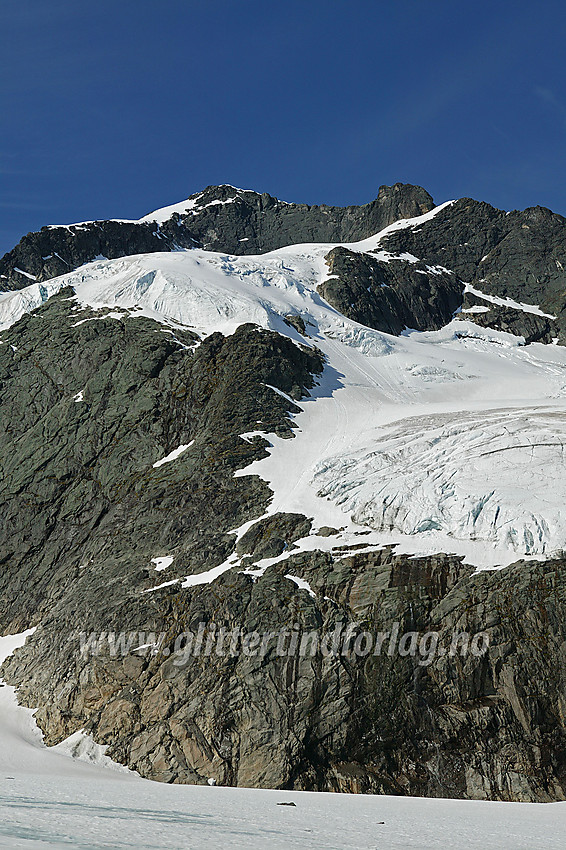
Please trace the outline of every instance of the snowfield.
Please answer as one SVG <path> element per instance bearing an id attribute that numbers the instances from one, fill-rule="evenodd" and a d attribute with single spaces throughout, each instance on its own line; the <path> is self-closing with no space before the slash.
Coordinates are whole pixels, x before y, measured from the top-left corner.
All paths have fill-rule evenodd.
<path id="1" fill-rule="evenodd" d="M 270 435 L 271 455 L 236 474 L 258 474 L 270 483 L 275 495 L 269 511 L 297 511 L 314 517 L 316 524 L 345 529 L 333 545 L 347 545 L 360 530 L 372 532 L 364 539 L 372 547 L 395 544 L 398 552 L 417 554 L 444 552 L 459 554 L 478 568 L 502 567 L 522 557 L 543 558 L 566 549 L 566 479 L 563 455 L 566 395 L 566 348 L 537 344 L 525 346 L 522 338 L 480 327 L 459 317 L 440 331 L 389 336 L 349 320 L 322 299 L 316 287 L 329 276 L 324 258 L 333 244 L 294 245 L 264 255 L 236 257 L 197 249 L 95 261 L 57 279 L 0 295 L 0 328 L 6 328 L 67 285 L 76 290 L 76 324 L 97 319 L 81 317 L 84 304 L 99 309 L 101 317 L 148 316 L 157 319 L 168 333 L 181 326 L 191 328 L 203 338 L 216 330 L 228 335 L 246 321 L 284 334 L 300 344 L 316 345 L 326 356 L 328 366 L 310 398 L 301 401 L 295 440 L 283 440 Z M 370 239 L 345 246 L 352 250 L 372 253 L 388 263 L 400 261 L 379 246 L 384 236 L 394 230 L 418 226 L 442 209 L 443 205 L 425 216 L 395 223 Z M 290 313 L 301 315 L 307 330 L 306 339 L 283 320 Z M 155 464 L 174 462 L 183 447 Z M 513 304 L 518 309 L 537 312 L 537 306 Z"/>
<path id="2" fill-rule="evenodd" d="M 107 759 L 102 748 L 80 732 L 53 749 L 45 747 L 30 710 L 18 706 L 13 687 L 0 686 L 0 848 L 80 848 L 86 850 L 133 848 L 137 850 L 263 850 L 267 847 L 277 850 L 408 850 L 462 850 L 560 850 L 566 825 L 566 804 L 523 804 L 261 790 L 200 786 L 165 785 L 146 780 Z M 0 638 L 0 663 L 20 645 L 33 630 Z"/>

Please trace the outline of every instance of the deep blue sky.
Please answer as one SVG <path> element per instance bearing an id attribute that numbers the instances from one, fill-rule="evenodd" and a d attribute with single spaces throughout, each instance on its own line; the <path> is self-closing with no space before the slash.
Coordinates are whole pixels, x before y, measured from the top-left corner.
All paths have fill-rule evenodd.
<path id="1" fill-rule="evenodd" d="M 348 0 L 82 0 L 2 0 L 0 15 L 0 254 L 12 247 L 22 234 L 46 224 L 109 217 L 137 218 L 155 208 L 176 202 L 210 184 L 226 182 L 300 202 L 346 204 L 370 201 L 381 183 L 410 182 L 426 186 L 437 202 L 468 195 L 510 210 L 540 203 L 566 215 L 565 145 L 566 139 L 566 12 L 563 0 L 473 0 Z"/>

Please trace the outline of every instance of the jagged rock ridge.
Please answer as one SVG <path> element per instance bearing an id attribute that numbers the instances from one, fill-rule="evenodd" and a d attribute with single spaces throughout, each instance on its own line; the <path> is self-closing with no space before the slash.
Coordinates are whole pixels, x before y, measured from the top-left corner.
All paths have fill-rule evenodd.
<path id="1" fill-rule="evenodd" d="M 346 248 L 332 250 L 328 259 L 335 280 L 324 288 L 323 295 L 344 314 L 374 328 L 396 334 L 408 327 L 420 330 L 435 329 L 446 323 L 454 312 L 463 309 L 467 320 L 525 337 L 527 342 L 563 340 L 566 317 L 566 224 L 564 218 L 541 207 L 507 213 L 471 199 L 463 199 L 445 207 L 433 218 L 417 226 L 395 230 L 384 237 L 383 247 L 399 258 L 394 267 L 380 260 L 348 256 Z M 435 208 L 432 198 L 423 188 L 399 183 L 391 187 L 381 186 L 376 201 L 357 207 L 312 206 L 282 202 L 271 196 L 228 186 L 209 187 L 181 204 L 150 214 L 137 222 L 113 220 L 43 228 L 26 236 L 0 260 L 0 285 L 3 291 L 15 290 L 59 276 L 99 257 L 114 258 L 136 254 L 199 247 L 235 255 L 255 255 L 287 245 L 312 242 L 351 243 L 368 238 L 400 219 L 419 217 Z M 466 282 L 485 294 L 541 307 L 542 316 L 481 300 L 464 292 Z"/>
<path id="2" fill-rule="evenodd" d="M 24 236 L 18 245 L 0 260 L 0 286 L 2 290 L 22 289 L 33 280 L 40 282 L 66 273 L 100 256 L 110 259 L 136 254 L 196 247 L 238 255 L 263 253 L 286 245 L 307 242 L 328 242 L 355 241 L 369 237 L 399 219 L 421 215 L 434 208 L 433 200 L 424 189 L 406 184 L 396 184 L 392 187 L 382 186 L 375 201 L 362 206 L 339 207 L 284 203 L 267 194 L 235 189 L 230 186 L 209 187 L 187 199 L 187 213 L 174 212 L 165 221 L 158 210 L 153 220 L 151 214 L 139 222 L 99 221 L 66 226 L 50 226 Z"/>

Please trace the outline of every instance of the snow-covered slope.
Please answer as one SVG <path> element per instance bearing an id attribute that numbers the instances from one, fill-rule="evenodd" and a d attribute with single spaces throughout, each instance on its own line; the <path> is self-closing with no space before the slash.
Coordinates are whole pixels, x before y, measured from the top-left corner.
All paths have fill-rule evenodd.
<path id="1" fill-rule="evenodd" d="M 205 194 L 205 191 L 199 193 L 184 201 L 158 209 L 142 217 L 139 221 L 140 223 L 149 222 L 147 223 L 155 222 L 160 225 L 172 217 L 173 214 L 186 215 L 190 213 L 194 215 L 208 207 L 233 203 L 241 194 L 251 190 L 244 190 L 227 184 L 223 184 L 222 188 L 227 188 L 233 190 L 233 194 L 225 200 L 215 199 L 211 201 L 203 203 L 202 199 Z"/>
<path id="2" fill-rule="evenodd" d="M 125 769 L 116 770 L 105 756 L 99 764 L 87 764 L 67 757 L 64 746 L 44 748 L 31 711 L 17 706 L 12 688 L 3 685 L 0 689 L 0 847 L 7 848 L 135 848 L 139 850 L 169 850 L 233 848 L 237 850 L 272 850 L 358 848 L 365 850 L 378 846 L 384 850 L 467 848 L 471 850 L 559 850 L 566 825 L 566 804 L 523 804 L 262 790 L 161 784 L 143 780 Z M 0 661 L 24 643 L 29 632 L 0 638 Z"/>
<path id="3" fill-rule="evenodd" d="M 44 747 L 42 734 L 34 720 L 34 711 L 18 705 L 14 688 L 5 684 L 0 678 L 0 778 L 16 774 L 20 777 L 57 776 L 71 779 L 105 777 L 108 770 L 122 778 L 130 778 L 138 776 L 105 756 L 105 747 L 95 744 L 88 735 L 78 732 L 57 746 L 50 748 Z M 36 630 L 32 628 L 20 634 L 0 637 L 0 666 L 18 648 L 24 645 L 26 639 Z"/>
<path id="4" fill-rule="evenodd" d="M 360 526 L 373 531 L 363 539 L 371 547 L 395 542 L 406 553 L 453 552 L 479 567 L 505 565 L 522 556 L 545 557 L 566 548 L 566 480 L 563 457 L 566 393 L 566 350 L 557 346 L 523 345 L 522 339 L 456 319 L 441 331 L 389 336 L 345 318 L 321 298 L 316 288 L 328 275 L 324 259 L 332 245 L 296 245 L 263 255 L 239 257 L 194 250 L 94 262 L 60 278 L 0 296 L 0 324 L 5 328 L 66 285 L 76 290 L 76 322 L 85 321 L 81 305 L 88 304 L 119 320 L 122 310 L 159 319 L 169 333 L 182 324 L 204 336 L 218 330 L 227 335 L 245 321 L 289 335 L 297 343 L 318 346 L 327 357 L 327 368 L 312 398 L 303 401 L 295 422 L 300 427 L 294 440 L 271 438 L 271 455 L 239 474 L 257 473 L 270 482 L 275 494 L 270 511 L 298 511 L 314 517 L 316 524 L 344 528 L 341 543 L 348 543 Z M 380 240 L 394 228 L 415 227 L 438 212 L 438 208 L 425 216 L 397 223 L 369 240 L 346 246 L 355 251 L 376 253 L 382 261 L 398 261 L 380 249 Z M 308 336 L 304 337 L 284 321 L 290 312 L 302 316 Z"/>

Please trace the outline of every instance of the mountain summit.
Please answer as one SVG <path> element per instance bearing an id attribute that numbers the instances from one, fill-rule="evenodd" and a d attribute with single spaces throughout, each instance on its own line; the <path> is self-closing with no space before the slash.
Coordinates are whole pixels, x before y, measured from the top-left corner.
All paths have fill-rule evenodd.
<path id="1" fill-rule="evenodd" d="M 45 227 L 39 232 L 26 235 L 15 248 L 0 260 L 0 281 L 4 290 L 24 288 L 30 280 L 43 281 L 65 273 L 100 256 L 111 259 L 138 253 L 158 252 L 197 247 L 239 255 L 261 253 L 291 244 L 316 241 L 327 242 L 353 241 L 369 237 L 394 221 L 428 212 L 434 207 L 433 200 L 423 188 L 397 183 L 394 187 L 381 186 L 376 201 L 357 207 L 310 206 L 283 202 L 269 195 L 225 185 L 209 187 L 189 197 L 186 201 L 155 211 L 137 221 L 118 220 L 85 222 L 70 225 Z"/>

